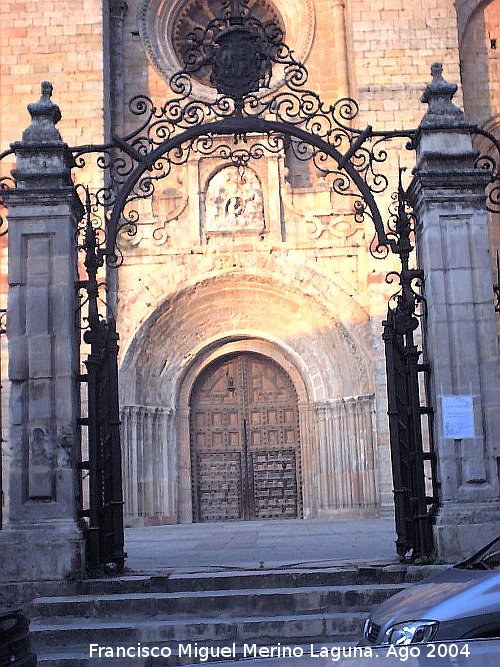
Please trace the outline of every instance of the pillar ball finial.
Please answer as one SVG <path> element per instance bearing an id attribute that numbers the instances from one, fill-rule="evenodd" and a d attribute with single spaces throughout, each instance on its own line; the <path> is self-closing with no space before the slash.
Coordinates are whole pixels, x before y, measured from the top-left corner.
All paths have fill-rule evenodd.
<path id="1" fill-rule="evenodd" d="M 53 90 L 52 82 L 46 81 L 41 82 L 41 96 L 38 102 L 29 104 L 27 108 L 31 118 L 31 124 L 23 133 L 23 141 L 41 143 L 48 141 L 60 141 L 61 137 L 55 126 L 61 118 L 60 108 L 52 102 L 51 98 Z"/>
<path id="2" fill-rule="evenodd" d="M 434 127 L 454 125 L 463 125 L 465 121 L 463 112 L 452 101 L 453 98 L 458 88 L 457 84 L 448 82 L 442 77 L 443 65 L 439 62 L 434 62 L 431 67 L 432 80 L 426 87 L 420 99 L 421 102 L 428 104 L 429 108 L 421 123 L 421 127 Z"/>

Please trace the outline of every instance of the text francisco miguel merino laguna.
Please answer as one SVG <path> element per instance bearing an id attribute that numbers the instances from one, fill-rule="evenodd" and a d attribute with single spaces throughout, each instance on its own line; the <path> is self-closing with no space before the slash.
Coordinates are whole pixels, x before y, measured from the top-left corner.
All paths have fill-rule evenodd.
<path id="1" fill-rule="evenodd" d="M 131 646 L 104 646 L 97 644 L 89 644 L 89 657 L 110 658 L 140 658 L 157 657 L 166 658 L 172 655 L 185 656 L 196 659 L 200 662 L 205 662 L 211 659 L 244 657 L 245 658 L 299 658 L 304 656 L 322 658 L 331 658 L 334 662 L 344 658 L 369 658 L 373 655 L 371 647 L 353 647 L 309 644 L 307 647 L 276 644 L 265 646 L 260 646 L 256 644 L 245 644 L 238 646 L 234 643 L 220 646 L 208 646 L 195 642 L 191 643 L 179 643 L 176 649 L 165 646 L 155 646 L 138 644 Z"/>

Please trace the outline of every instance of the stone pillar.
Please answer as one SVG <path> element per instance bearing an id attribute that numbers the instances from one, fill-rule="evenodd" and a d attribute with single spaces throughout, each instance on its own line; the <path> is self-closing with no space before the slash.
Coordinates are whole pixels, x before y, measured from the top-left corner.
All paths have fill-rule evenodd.
<path id="1" fill-rule="evenodd" d="M 418 218 L 417 243 L 420 267 L 424 270 L 427 313 L 425 324 L 425 350 L 432 372 L 432 404 L 436 411 L 434 439 L 438 462 L 441 503 L 435 527 L 435 537 L 439 556 L 449 560 L 466 556 L 500 533 L 499 473 L 500 451 L 500 381 L 487 220 L 484 191 L 488 176 L 484 171 L 473 168 L 476 155 L 472 147 L 470 129 L 462 113 L 451 101 L 457 87 L 443 80 L 441 64 L 432 66 L 433 81 L 427 86 L 421 100 L 430 106 L 420 125 L 417 141 L 417 162 L 409 192 Z M 446 396 L 473 397 L 473 431 L 467 436 L 466 429 L 454 437 L 444 424 Z M 452 426 L 457 427 L 457 415 Z"/>
<path id="2" fill-rule="evenodd" d="M 79 334 L 75 325 L 77 265 L 75 229 L 83 211 L 71 180 L 69 153 L 55 126 L 61 116 L 58 107 L 51 102 L 52 85 L 44 81 L 40 101 L 28 106 L 32 122 L 19 142 L 12 145 L 17 157 L 17 168 L 13 173 L 17 188 L 5 193 L 9 222 L 8 274 L 9 292 L 8 338 L 10 393 L 10 437 L 11 457 L 9 495 L 9 522 L 0 535 L 0 582 L 56 580 L 81 569 L 83 561 L 83 541 L 77 518 L 77 498 L 79 491 L 76 468 L 80 455 L 77 421 L 79 414 Z"/>

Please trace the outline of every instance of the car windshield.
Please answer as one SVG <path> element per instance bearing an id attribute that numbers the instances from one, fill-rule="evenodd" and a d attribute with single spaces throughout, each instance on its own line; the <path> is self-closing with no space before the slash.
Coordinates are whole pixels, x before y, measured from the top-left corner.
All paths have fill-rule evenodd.
<path id="1" fill-rule="evenodd" d="M 457 568 L 467 569 L 500 570 L 500 536 L 494 540 L 472 556 L 466 560 L 456 565 Z"/>

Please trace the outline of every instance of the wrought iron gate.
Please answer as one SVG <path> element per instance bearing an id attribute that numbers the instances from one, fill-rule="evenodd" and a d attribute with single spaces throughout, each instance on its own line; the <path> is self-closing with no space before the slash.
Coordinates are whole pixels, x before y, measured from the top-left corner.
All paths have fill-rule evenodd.
<path id="1" fill-rule="evenodd" d="M 432 527 L 434 512 L 437 507 L 435 460 L 432 444 L 432 408 L 427 405 L 422 406 L 421 399 L 426 400 L 429 369 L 427 365 L 419 362 L 422 354 L 415 343 L 415 332 L 420 324 L 415 310 L 424 302 L 421 293 L 423 274 L 419 269 L 409 268 L 409 258 L 413 248 L 411 240 L 414 230 L 414 220 L 407 207 L 406 197 L 400 182 L 391 246 L 394 253 L 399 254 L 401 262 L 401 273 L 389 274 L 388 281 L 397 277 L 401 286 L 394 298 L 395 303 L 389 304 L 383 335 L 385 346 L 388 398 L 388 409 L 397 538 L 396 544 L 398 556 L 415 559 L 431 555 L 434 549 Z M 430 418 L 425 451 L 422 427 L 422 417 L 426 413 Z"/>
<path id="2" fill-rule="evenodd" d="M 411 285 L 422 277 L 419 271 L 409 268 L 411 225 L 401 187 L 395 226 L 386 225 L 375 198 L 389 191 L 389 178 L 380 170 L 388 155 L 385 142 L 397 139 L 409 140 L 407 148 L 414 151 L 418 130 L 375 131 L 369 124 L 363 128 L 354 126 L 359 109 L 355 100 L 346 97 L 326 105 L 315 91 L 307 88 L 308 71 L 285 43 L 282 29 L 272 21 L 263 22 L 251 14 L 249 0 L 220 0 L 221 13 L 205 26 L 196 26 L 185 38 L 184 67 L 170 78 L 171 96 L 160 106 L 144 94 L 135 96 L 128 105 L 139 124 L 125 136 L 114 136 L 108 144 L 72 147 L 76 166 L 84 169 L 87 155 L 98 153 L 97 166 L 104 171 L 103 187 L 98 186 L 93 195 L 102 212 L 106 235 L 98 258 L 117 268 L 122 259 L 118 241 L 121 234 L 135 235 L 140 220 L 141 200 L 154 197 L 156 186 L 178 166 L 186 164 L 193 158 L 217 157 L 242 170 L 254 159 L 289 155 L 298 160 L 309 160 L 328 184 L 331 197 L 342 197 L 351 203 L 348 214 L 357 224 L 372 223 L 374 236 L 369 249 L 374 258 L 384 258 L 391 250 L 401 257 L 400 290 L 385 322 L 391 443 L 394 476 L 399 555 L 429 555 L 432 550 L 432 508 L 436 500 L 436 486 L 433 481 L 434 457 L 430 439 L 425 452 L 420 419 L 426 410 L 420 403 L 419 373 L 424 369 L 414 339 L 416 306 L 421 300 Z M 113 401 L 110 431 L 102 431 L 105 408 L 97 404 L 89 406 L 89 432 L 97 459 L 88 463 L 94 477 L 89 535 L 96 561 L 112 557 L 118 563 L 123 561 L 122 537 L 113 535 L 110 547 L 100 542 L 111 519 L 121 511 L 121 497 L 112 479 L 118 479 L 119 447 Z M 94 396 L 109 400 L 103 386 L 115 377 L 108 364 L 117 341 L 111 325 L 102 323 L 95 312 L 89 319 L 88 339 L 93 347 L 87 366 Z M 193 77 L 205 77 L 218 92 L 213 101 L 194 98 Z M 110 501 L 102 489 L 109 481 L 114 494 Z M 108 463 L 108 450 L 112 463 L 106 473 L 100 468 Z M 430 480 L 431 492 L 426 492 L 426 477 Z M 274 65 L 281 74 L 273 76 Z"/>
<path id="3" fill-rule="evenodd" d="M 103 258 L 98 248 L 96 231 L 92 223 L 90 194 L 87 189 L 84 239 L 85 263 L 88 279 L 77 285 L 87 293 L 87 327 L 83 336 L 84 342 L 90 345 L 90 353 L 85 363 L 87 373 L 81 376 L 81 381 L 87 383 L 88 416 L 81 419 L 81 425 L 87 427 L 88 443 L 88 460 L 80 464 L 82 471 L 88 471 L 88 508 L 82 508 L 81 514 L 85 521 L 87 567 L 89 571 L 98 571 L 104 566 L 114 562 L 118 571 L 122 571 L 126 555 L 124 549 L 122 479 L 118 385 L 118 338 L 114 318 L 102 319 L 98 311 L 99 285 L 97 279 L 98 268 L 103 265 Z"/>
<path id="4" fill-rule="evenodd" d="M 331 105 L 325 104 L 314 91 L 305 87 L 308 77 L 307 68 L 293 57 L 293 53 L 283 40 L 283 31 L 273 22 L 262 23 L 251 14 L 248 1 L 221 0 L 221 15 L 187 35 L 183 69 L 171 76 L 170 85 L 173 95 L 160 107 L 144 95 L 135 96 L 129 103 L 130 112 L 139 120 L 137 128 L 124 137 L 114 137 L 110 144 L 72 148 L 77 167 L 85 167 L 86 154 L 99 153 L 97 164 L 104 172 L 104 185 L 92 195 L 103 212 L 105 232 L 101 257 L 111 266 L 119 266 L 122 260 L 119 239 L 121 234 L 135 235 L 140 220 L 141 200 L 154 196 L 157 185 L 170 174 L 174 167 L 185 164 L 193 157 L 217 157 L 242 170 L 254 159 L 291 154 L 298 160 L 310 160 L 331 188 L 331 196 L 351 199 L 350 214 L 357 224 L 372 222 L 374 235 L 369 249 L 374 258 L 384 258 L 392 249 L 402 260 L 401 283 L 409 282 L 409 288 L 403 287 L 397 308 L 387 316 L 386 341 L 390 357 L 391 441 L 395 470 L 401 481 L 397 486 L 399 552 L 428 553 L 432 547 L 431 536 L 417 543 L 409 526 L 415 519 L 419 526 L 430 526 L 425 496 L 421 499 L 421 457 L 414 461 L 415 453 L 421 450 L 421 436 L 408 435 L 411 429 L 418 429 L 416 417 L 401 401 L 408 393 L 407 404 L 417 411 L 415 379 L 407 370 L 417 365 L 418 354 L 411 356 L 413 328 L 403 328 L 413 322 L 414 304 L 409 319 L 404 311 L 414 275 L 408 270 L 409 236 L 401 227 L 407 218 L 401 218 L 394 229 L 386 227 L 375 197 L 387 191 L 390 179 L 380 170 L 388 155 L 384 142 L 396 139 L 410 140 L 406 147 L 411 150 L 415 147 L 416 130 L 375 131 L 371 126 L 355 128 L 359 107 L 354 99 L 344 98 Z M 212 102 L 193 98 L 193 77 L 208 74 L 210 81 L 218 94 Z M 282 72 L 283 82 L 276 93 L 270 84 L 274 65 Z M 418 497 L 415 501 L 414 477 L 419 480 Z"/>

